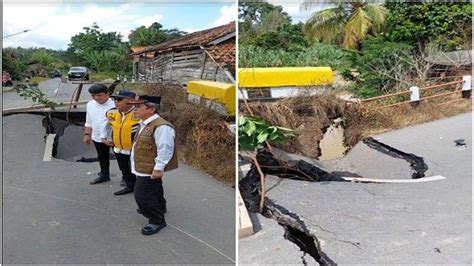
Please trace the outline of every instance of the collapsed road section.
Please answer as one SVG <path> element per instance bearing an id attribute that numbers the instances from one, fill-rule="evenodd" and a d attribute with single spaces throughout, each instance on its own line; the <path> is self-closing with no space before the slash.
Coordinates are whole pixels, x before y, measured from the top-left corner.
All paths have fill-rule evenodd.
<path id="1" fill-rule="evenodd" d="M 68 113 L 59 111 L 57 112 L 30 112 L 29 115 L 39 116 L 43 118 L 41 123 L 44 129 L 44 139 L 46 140 L 49 135 L 55 135 L 52 143 L 52 147 L 45 147 L 45 153 L 50 152 L 49 156 L 59 159 L 74 162 L 78 161 L 87 162 L 91 162 L 97 160 L 96 158 L 84 158 L 87 157 L 95 157 L 93 150 L 87 145 L 77 145 L 74 143 L 82 143 L 81 141 L 85 116 L 85 112 L 77 111 Z M 10 114 L 7 116 L 12 116 L 17 114 Z"/>
<path id="2" fill-rule="evenodd" d="M 321 182 L 336 181 L 341 182 L 356 181 L 361 178 L 358 174 L 346 172 L 330 172 L 303 160 L 284 161 L 276 158 L 273 153 L 266 149 L 258 149 L 256 156 L 257 162 L 263 175 L 273 175 L 282 178 L 313 182 Z M 320 242 L 316 236 L 310 232 L 301 218 L 284 207 L 275 203 L 270 199 L 265 197 L 262 211 L 262 215 L 267 218 L 275 220 L 285 231 L 284 238 L 297 245 L 303 253 L 302 259 L 302 263 L 306 265 L 305 255 L 308 254 L 317 262 L 321 265 L 332 265 L 337 264 L 322 250 Z M 239 183 L 239 188 L 245 204 L 249 211 L 254 213 L 259 212 L 259 203 L 261 196 L 261 184 L 259 172 L 256 165 L 253 163 L 250 169 L 245 176 Z M 373 149 L 396 158 L 407 160 L 414 171 L 412 178 L 415 179 L 423 177 L 428 168 L 422 157 L 405 153 L 387 145 L 377 141 L 373 138 L 369 138 L 363 142 Z M 370 181 L 363 181 L 370 183 Z"/>

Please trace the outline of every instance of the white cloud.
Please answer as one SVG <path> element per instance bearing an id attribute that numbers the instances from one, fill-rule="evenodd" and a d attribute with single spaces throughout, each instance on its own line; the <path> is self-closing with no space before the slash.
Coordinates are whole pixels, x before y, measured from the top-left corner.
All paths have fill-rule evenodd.
<path id="1" fill-rule="evenodd" d="M 163 19 L 164 16 L 160 14 L 159 15 L 147 16 L 138 19 L 134 22 L 138 25 L 136 26 L 144 26 L 148 27 L 155 22 L 158 22 Z"/>
<path id="2" fill-rule="evenodd" d="M 283 11 L 287 12 L 292 18 L 293 23 L 305 22 L 314 12 L 325 9 L 329 8 L 334 4 L 330 3 L 324 2 L 319 3 L 315 3 L 313 7 L 309 10 L 301 10 L 300 7 L 304 0 L 298 0 L 288 1 L 284 2 L 280 0 L 266 0 L 270 3 L 274 5 L 279 5 L 283 7 Z"/>
<path id="3" fill-rule="evenodd" d="M 231 5 L 226 5 L 221 8 L 220 13 L 220 17 L 214 21 L 210 24 L 210 27 L 215 27 L 223 25 L 229 23 L 229 22 L 237 20 L 237 6 L 235 3 Z"/>
<path id="4" fill-rule="evenodd" d="M 132 22 L 137 20 L 138 16 L 126 14 L 130 4 L 124 4 L 117 6 L 101 7 L 95 4 L 77 4 L 69 3 L 64 8 L 60 9 L 58 4 L 4 4 L 4 32 L 8 33 L 21 31 L 25 29 L 31 29 L 30 32 L 4 39 L 3 47 L 13 46 L 32 47 L 39 46 L 56 49 L 66 49 L 71 37 L 78 33 L 83 31 L 83 27 L 90 27 L 95 21 L 104 32 L 116 31 L 124 36 L 123 40 L 127 41 L 127 36 L 134 27 Z"/>

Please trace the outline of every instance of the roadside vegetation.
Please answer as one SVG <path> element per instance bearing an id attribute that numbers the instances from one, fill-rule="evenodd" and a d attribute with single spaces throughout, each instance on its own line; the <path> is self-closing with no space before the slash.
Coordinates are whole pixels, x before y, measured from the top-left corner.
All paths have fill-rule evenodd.
<path id="1" fill-rule="evenodd" d="M 73 36 L 66 50 L 55 50 L 38 47 L 25 48 L 19 47 L 15 48 L 9 47 L 3 49 L 2 54 L 3 71 L 9 72 L 13 80 L 23 82 L 28 78 L 30 80 L 34 77 L 53 77 L 53 73 L 58 70 L 65 77 L 70 67 L 75 66 L 86 66 L 91 72 L 91 81 L 100 81 L 111 78 L 115 80 L 117 76 L 131 80 L 132 76 L 132 63 L 129 56 L 131 47 L 138 46 L 154 45 L 182 36 L 185 32 L 175 29 L 163 29 L 162 25 L 158 23 L 154 23 L 149 27 L 141 26 L 131 31 L 128 42 L 123 41 L 123 36 L 116 32 L 104 32 L 95 22 L 93 25 L 84 27 L 82 31 Z"/>
<path id="2" fill-rule="evenodd" d="M 470 71 L 470 69 L 449 69 L 426 62 L 425 58 L 436 53 L 471 49 L 472 38 L 471 34 L 472 6 L 471 2 L 441 3 L 427 3 L 389 2 L 382 4 L 375 4 L 364 1 L 342 2 L 336 1 L 326 9 L 315 12 L 307 21 L 293 24 L 291 18 L 280 6 L 261 1 L 239 1 L 239 67 L 329 66 L 333 68 L 337 76 L 342 76 L 344 83 L 342 89 L 351 93 L 358 97 L 366 98 L 407 89 L 412 85 L 423 86 L 442 81 L 451 81 Z M 302 4 L 301 9 L 315 10 L 320 4 L 308 1 Z M 440 70 L 446 72 L 444 78 Z"/>
<path id="3" fill-rule="evenodd" d="M 436 60 L 426 60 L 448 52 L 471 50 L 472 36 L 472 4 L 468 2 L 433 3 L 425 2 L 410 3 L 404 2 L 371 3 L 364 1 L 321 3 L 306 0 L 300 7 L 305 10 L 315 10 L 311 17 L 306 21 L 295 24 L 281 6 L 262 1 L 239 1 L 239 68 L 260 67 L 285 67 L 330 66 L 334 72 L 334 84 L 324 95 L 284 99 L 274 102 L 249 102 L 251 113 L 243 103 L 238 113 L 245 115 L 253 114 L 260 117 L 269 124 L 295 130 L 297 137 L 275 145 L 287 151 L 301 154 L 313 158 L 320 157 L 319 144 L 326 130 L 337 117 L 343 120 L 345 144 L 350 149 L 366 136 L 472 111 L 471 101 L 458 101 L 448 105 L 443 103 L 458 99 L 459 95 L 425 101 L 415 108 L 407 104 L 389 108 L 375 109 L 366 105 L 352 104 L 341 99 L 341 95 L 350 95 L 360 99 L 408 90 L 412 86 L 423 87 L 458 80 L 464 75 L 471 75 L 471 64 L 437 64 Z"/>
<path id="4" fill-rule="evenodd" d="M 375 110 L 367 106 L 356 104 L 350 104 L 339 98 L 335 91 L 317 96 L 290 98 L 274 102 L 249 102 L 250 111 L 259 116 L 269 124 L 294 129 L 297 137 L 273 145 L 288 152 L 300 154 L 312 158 L 316 158 L 320 156 L 319 144 L 327 128 L 338 118 L 342 118 L 342 125 L 344 129 L 344 145 L 350 149 L 363 139 L 372 135 L 452 116 L 471 111 L 472 107 L 471 101 L 463 101 L 449 106 L 443 105 L 444 100 L 435 100 L 424 102 L 416 108 L 406 105 Z M 239 112 L 242 116 L 251 115 L 245 106 L 241 105 Z"/>

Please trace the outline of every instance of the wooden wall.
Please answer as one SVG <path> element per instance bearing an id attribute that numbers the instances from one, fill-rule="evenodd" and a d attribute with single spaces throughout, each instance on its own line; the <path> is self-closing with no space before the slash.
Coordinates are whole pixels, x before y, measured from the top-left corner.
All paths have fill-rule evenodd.
<path id="1" fill-rule="evenodd" d="M 229 83 L 233 83 L 226 74 L 223 68 L 217 65 L 203 49 L 194 49 L 192 50 L 176 51 L 172 51 L 158 54 L 155 58 L 139 58 L 137 72 L 139 81 L 145 82 L 160 81 L 174 81 L 183 84 L 190 80 L 208 80 Z"/>

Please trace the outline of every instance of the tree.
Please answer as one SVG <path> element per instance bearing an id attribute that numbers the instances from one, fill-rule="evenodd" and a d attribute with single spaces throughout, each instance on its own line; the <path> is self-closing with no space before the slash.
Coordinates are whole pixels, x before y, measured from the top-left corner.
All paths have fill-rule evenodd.
<path id="1" fill-rule="evenodd" d="M 319 41 L 330 43 L 336 42 L 341 43 L 342 47 L 347 48 L 354 49 L 359 47 L 361 41 L 371 34 L 375 34 L 381 28 L 384 23 L 387 11 L 382 5 L 376 4 L 363 0 L 359 0 L 348 2 L 341 2 L 333 0 L 335 7 L 316 12 L 311 17 L 306 23 L 303 30 L 305 35 L 310 42 Z M 302 9 L 308 10 L 316 6 L 317 2 L 309 0 L 305 0 L 301 6 Z"/>
<path id="2" fill-rule="evenodd" d="M 239 12 L 238 16 L 240 20 L 239 23 L 239 43 L 248 44 L 253 44 L 256 37 L 269 32 L 275 30 L 279 27 L 287 24 L 291 24 L 291 17 L 284 11 L 282 6 L 275 6 L 269 3 L 260 0 L 258 1 L 239 1 Z"/>
<path id="3" fill-rule="evenodd" d="M 93 23 L 92 27 L 83 27 L 84 31 L 72 37 L 69 46 L 68 53 L 72 53 L 76 55 L 84 61 L 85 65 L 97 71 L 118 72 L 129 72 L 131 68 L 131 64 L 127 58 L 128 52 L 128 47 L 127 43 L 122 42 L 122 36 L 115 32 L 111 32 L 103 33 L 96 23 Z"/>
<path id="4" fill-rule="evenodd" d="M 69 49 L 80 56 L 86 53 L 89 53 L 93 51 L 97 51 L 98 52 L 111 49 L 118 46 L 122 45 L 122 37 L 119 33 L 113 32 L 103 33 L 100 28 L 95 22 L 91 27 L 85 27 L 83 28 L 85 32 L 82 32 L 73 36 L 69 45 Z"/>
<path id="5" fill-rule="evenodd" d="M 160 23 L 156 22 L 149 27 L 142 26 L 132 30 L 128 37 L 129 37 L 129 41 L 131 46 L 147 46 L 159 44 L 166 41 L 185 35 L 187 33 L 176 29 L 163 29 L 163 27 Z"/>
<path id="6" fill-rule="evenodd" d="M 239 20 L 246 21 L 247 19 L 250 23 L 260 25 L 263 21 L 265 16 L 270 13 L 275 12 L 281 14 L 288 24 L 291 22 L 291 17 L 287 13 L 283 11 L 283 6 L 276 6 L 261 0 L 244 0 L 239 2 L 238 11 L 238 16 Z"/>
<path id="7" fill-rule="evenodd" d="M 3 70 L 4 70 L 10 73 L 11 77 L 11 78 L 16 80 L 21 78 L 21 75 L 26 68 L 26 64 L 25 60 L 22 60 L 22 56 L 18 54 L 14 48 L 4 48 L 2 51 L 2 64 Z"/>
<path id="8" fill-rule="evenodd" d="M 301 30 L 302 26 L 301 24 L 283 24 L 275 29 L 268 32 L 266 32 L 255 38 L 255 45 L 259 46 L 266 49 L 281 49 L 288 50 L 292 48 L 296 48 L 297 46 L 304 47 L 306 46 L 306 42 L 303 35 Z"/>
<path id="9" fill-rule="evenodd" d="M 418 43 L 424 46 L 428 43 L 432 42 L 438 46 L 445 50 L 470 49 L 472 40 L 472 4 L 469 2 L 459 3 L 427 3 L 423 2 L 413 3 L 408 3 L 388 2 L 385 4 L 389 12 L 387 23 L 388 37 L 393 41 L 414 44 Z"/>

